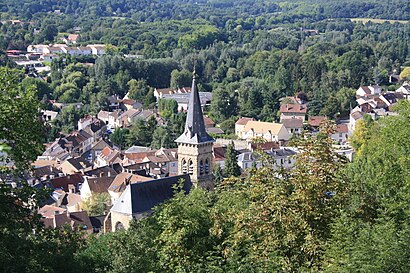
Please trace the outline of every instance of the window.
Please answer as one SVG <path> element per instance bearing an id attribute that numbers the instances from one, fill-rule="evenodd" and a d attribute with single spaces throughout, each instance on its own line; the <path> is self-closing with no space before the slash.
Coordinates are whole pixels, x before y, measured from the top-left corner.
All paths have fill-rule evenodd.
<path id="1" fill-rule="evenodd" d="M 187 163 L 185 159 L 183 159 L 182 162 L 182 173 L 185 174 L 187 173 Z"/>
<path id="2" fill-rule="evenodd" d="M 193 160 L 189 160 L 189 165 L 188 163 L 189 167 L 189 174 L 192 175 L 193 175 L 194 169 L 194 165 L 192 161 Z"/>
<path id="3" fill-rule="evenodd" d="M 204 173 L 204 167 L 203 160 L 200 160 L 200 175 L 203 175 Z"/>
<path id="4" fill-rule="evenodd" d="M 209 161 L 210 160 L 206 159 L 205 164 L 205 173 L 208 174 L 209 174 L 210 170 L 209 169 Z"/>
<path id="5" fill-rule="evenodd" d="M 117 231 L 125 229 L 124 228 L 123 224 L 121 222 L 117 222 L 115 226 L 115 230 Z"/>

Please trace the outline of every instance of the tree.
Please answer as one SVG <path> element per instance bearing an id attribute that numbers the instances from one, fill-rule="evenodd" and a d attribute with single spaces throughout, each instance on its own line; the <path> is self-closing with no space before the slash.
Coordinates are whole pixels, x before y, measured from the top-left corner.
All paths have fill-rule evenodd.
<path id="1" fill-rule="evenodd" d="M 13 162 L 18 169 L 28 167 L 31 161 L 35 160 L 42 150 L 42 140 L 44 136 L 43 126 L 39 118 L 40 103 L 37 97 L 36 85 L 21 84 L 24 75 L 21 71 L 2 67 L 0 69 L 0 121 L 0 136 L 1 142 L 6 144 L 11 148 L 5 157 L 5 162 Z"/>
<path id="2" fill-rule="evenodd" d="M 225 177 L 238 176 L 242 173 L 240 167 L 237 162 L 237 155 L 234 144 L 232 141 L 227 147 L 226 153 L 225 156 L 225 164 L 224 175 Z"/>
<path id="3" fill-rule="evenodd" d="M 93 194 L 90 198 L 87 199 L 82 202 L 82 209 L 88 212 L 89 215 L 92 216 L 105 215 L 108 211 L 108 206 L 111 200 L 109 194 L 105 192 L 106 193 L 97 193 Z"/>
<path id="4" fill-rule="evenodd" d="M 329 247 L 325 254 L 326 266 L 329 272 L 350 272 L 354 271 L 381 272 L 391 271 L 400 272 L 405 272 L 409 270 L 408 260 L 410 256 L 410 250 L 407 242 L 409 238 L 410 213 L 408 209 L 408 201 L 410 180 L 408 175 L 409 169 L 409 159 L 407 151 L 410 147 L 406 140 L 410 135 L 409 119 L 410 115 L 410 103 L 402 100 L 397 108 L 398 116 L 384 118 L 374 122 L 370 126 L 362 127 L 362 134 L 364 140 L 360 142 L 359 151 L 352 164 L 348 165 L 347 173 L 351 182 L 352 193 L 346 204 L 342 217 L 335 222 L 332 231 L 332 236 L 329 242 Z"/>
<path id="5" fill-rule="evenodd" d="M 400 78 L 404 80 L 409 80 L 410 78 L 410 67 L 405 67 L 407 68 L 404 68 L 402 72 L 400 74 Z"/>
<path id="6" fill-rule="evenodd" d="M 35 209 L 49 196 L 49 191 L 29 186 L 20 179 L 24 171 L 30 170 L 30 165 L 41 152 L 43 135 L 42 126 L 39 117 L 40 104 L 37 97 L 35 85 L 21 84 L 24 75 L 21 71 L 2 67 L 0 71 L 0 124 L 1 128 L 0 133 L 2 157 L 7 163 L 13 163 L 13 170 L 1 163 L 0 172 L 0 238 L 2 246 L 0 250 L 0 267 L 7 272 L 59 272 L 58 261 L 64 260 L 69 267 L 68 271 L 74 272 L 78 269 L 77 264 L 74 260 L 74 252 L 81 247 L 81 234 L 69 232 L 65 229 L 55 230 L 45 229 L 40 222 L 40 217 Z M 5 183 L 11 180 L 18 186 L 13 187 Z M 45 255 L 45 253 L 53 253 L 53 255 Z"/>
<path id="7" fill-rule="evenodd" d="M 150 90 L 150 88 L 145 80 L 138 80 L 132 79 L 127 84 L 129 88 L 128 90 L 129 94 L 129 98 L 141 102 L 143 102 Z"/>
<path id="8" fill-rule="evenodd" d="M 175 69 L 171 73 L 170 87 L 175 89 L 189 86 L 191 85 L 192 77 L 192 72 L 185 70 L 180 71 Z"/>
<path id="9" fill-rule="evenodd" d="M 158 149 L 162 147 L 165 148 L 171 148 L 175 146 L 175 144 L 173 140 L 170 135 L 170 133 L 167 129 L 167 128 L 159 126 L 155 130 L 152 137 L 151 148 L 156 149 Z"/>
<path id="10" fill-rule="evenodd" d="M 128 146 L 128 142 L 130 131 L 129 129 L 125 128 L 117 128 L 110 136 L 110 141 L 116 145 L 122 150 L 126 148 Z"/>
<path id="11" fill-rule="evenodd" d="M 224 178 L 223 176 L 223 172 L 221 167 L 218 163 L 214 169 L 213 173 L 214 177 L 214 183 L 216 187 L 221 183 Z"/>
<path id="12" fill-rule="evenodd" d="M 178 104 L 176 100 L 172 99 L 159 99 L 158 104 L 158 111 L 162 114 L 160 115 L 168 119 L 172 114 L 177 114 L 178 110 Z"/>

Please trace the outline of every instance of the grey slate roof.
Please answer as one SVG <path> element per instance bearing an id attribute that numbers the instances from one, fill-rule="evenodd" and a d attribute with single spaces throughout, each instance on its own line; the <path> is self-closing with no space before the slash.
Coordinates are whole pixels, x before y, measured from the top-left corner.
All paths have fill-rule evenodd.
<path id="1" fill-rule="evenodd" d="M 206 132 L 201 105 L 198 91 L 195 77 L 194 75 L 192 83 L 192 92 L 191 92 L 188 106 L 186 123 L 184 133 L 175 140 L 175 142 L 180 143 L 196 144 L 216 141 Z"/>
<path id="2" fill-rule="evenodd" d="M 183 186 L 183 190 L 187 193 L 191 190 L 192 184 L 188 174 L 175 176 L 160 179 L 150 180 L 151 181 L 133 183 L 129 184 L 126 189 L 112 208 L 111 211 L 117 212 L 130 215 L 131 214 L 141 213 L 149 211 L 154 207 L 173 197 L 175 192 L 174 185 L 177 185 L 181 179 L 184 181 Z"/>

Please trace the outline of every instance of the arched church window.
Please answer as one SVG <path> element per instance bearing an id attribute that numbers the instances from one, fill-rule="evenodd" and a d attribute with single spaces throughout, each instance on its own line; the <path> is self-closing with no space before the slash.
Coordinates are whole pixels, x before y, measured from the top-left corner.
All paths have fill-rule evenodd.
<path id="1" fill-rule="evenodd" d="M 187 173 L 187 163 L 185 159 L 183 159 L 182 162 L 182 173 L 185 174 Z"/>
<path id="2" fill-rule="evenodd" d="M 115 230 L 117 231 L 125 229 L 124 228 L 123 224 L 121 222 L 117 222 L 115 225 Z"/>
<path id="3" fill-rule="evenodd" d="M 204 173 L 204 163 L 202 159 L 200 161 L 200 175 L 203 175 Z"/>
<path id="4" fill-rule="evenodd" d="M 209 168 L 209 161 L 210 160 L 206 159 L 205 164 L 205 174 L 209 174 L 210 169 Z"/>
<path id="5" fill-rule="evenodd" d="M 189 167 L 189 174 L 192 175 L 194 171 L 194 165 L 192 161 L 193 160 L 189 160 L 189 165 L 188 163 Z"/>

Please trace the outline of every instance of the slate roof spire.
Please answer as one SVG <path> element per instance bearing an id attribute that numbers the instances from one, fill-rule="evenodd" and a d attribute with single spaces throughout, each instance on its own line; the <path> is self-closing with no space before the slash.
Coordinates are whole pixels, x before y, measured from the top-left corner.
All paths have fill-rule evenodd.
<path id="1" fill-rule="evenodd" d="M 200 100 L 199 94 L 196 81 L 195 70 L 194 70 L 190 97 L 188 105 L 186 122 L 185 127 L 184 133 L 175 140 L 175 142 L 180 143 L 185 143 L 196 144 L 208 142 L 214 142 L 214 139 L 207 133 L 205 128 L 202 110 Z"/>

